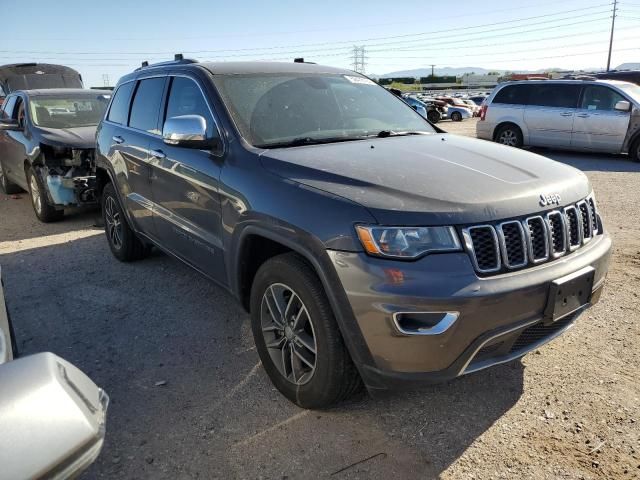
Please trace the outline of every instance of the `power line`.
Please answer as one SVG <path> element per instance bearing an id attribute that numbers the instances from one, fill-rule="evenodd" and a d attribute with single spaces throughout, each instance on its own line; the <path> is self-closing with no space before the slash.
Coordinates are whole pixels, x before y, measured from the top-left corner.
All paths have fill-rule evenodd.
<path id="1" fill-rule="evenodd" d="M 233 52 L 273 50 L 296 47 L 321 46 L 332 46 L 343 44 L 351 44 L 382 40 L 388 40 L 430 35 L 441 33 L 445 33 L 450 37 L 452 30 L 448 29 L 390 36 L 374 37 L 364 39 L 333 42 L 326 42 L 292 45 L 238 49 L 206 50 L 186 50 L 182 52 L 188 54 Z M 610 4 L 601 4 L 593 6 L 567 10 L 546 14 L 484 24 L 456 28 L 455 32 L 516 23 L 545 18 L 593 9 L 601 8 Z M 94 51 L 80 52 L 33 51 L 0 50 L 2 52 L 67 55 L 96 55 L 115 54 L 138 55 L 166 55 L 175 53 L 174 51 L 152 52 L 130 52 L 108 51 L 98 52 Z M 474 34 L 479 34 L 508 29 L 518 28 L 586 17 L 609 12 L 595 12 L 558 19 L 552 19 L 546 21 L 488 30 L 484 32 L 470 32 Z M 415 39 L 397 42 L 401 43 L 413 41 L 423 41 L 429 39 Z M 296 50 L 301 53 L 312 52 L 311 50 L 304 51 Z M 280 54 L 292 52 L 276 52 Z"/>

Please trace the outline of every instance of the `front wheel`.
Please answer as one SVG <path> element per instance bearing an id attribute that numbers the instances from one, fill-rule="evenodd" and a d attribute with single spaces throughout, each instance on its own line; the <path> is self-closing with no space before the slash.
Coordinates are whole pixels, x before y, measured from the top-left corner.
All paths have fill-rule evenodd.
<path id="1" fill-rule="evenodd" d="M 64 210 L 59 210 L 50 205 L 49 203 L 46 189 L 39 175 L 30 167 L 27 172 L 27 177 L 32 206 L 38 219 L 44 223 L 48 223 L 58 221 L 64 217 Z"/>
<path id="2" fill-rule="evenodd" d="M 254 339 L 259 355 L 266 372 L 277 389 L 292 402 L 303 408 L 325 408 L 351 396 L 361 386 L 361 380 L 346 348 L 322 285 L 311 267 L 297 254 L 287 253 L 270 259 L 261 266 L 256 274 L 251 291 L 251 320 Z"/>
<path id="3" fill-rule="evenodd" d="M 632 144 L 629 152 L 631 160 L 635 162 L 640 162 L 640 138 L 638 138 Z"/>
<path id="4" fill-rule="evenodd" d="M 521 130 L 517 126 L 513 125 L 504 125 L 496 132 L 495 141 L 498 143 L 509 146 L 519 148 L 523 146 L 523 136 Z"/>
<path id="5" fill-rule="evenodd" d="M 462 114 L 459 112 L 453 112 L 451 115 L 451 120 L 455 122 L 459 122 L 462 121 Z"/>
<path id="6" fill-rule="evenodd" d="M 435 124 L 439 122 L 441 118 L 441 116 L 439 112 L 435 110 L 429 110 L 427 113 L 427 118 L 431 123 Z"/>

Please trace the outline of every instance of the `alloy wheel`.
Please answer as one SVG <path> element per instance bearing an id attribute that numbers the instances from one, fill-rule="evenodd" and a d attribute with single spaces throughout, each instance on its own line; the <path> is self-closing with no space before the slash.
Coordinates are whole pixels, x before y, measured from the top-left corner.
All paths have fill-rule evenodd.
<path id="1" fill-rule="evenodd" d="M 38 214 L 42 214 L 42 200 L 40 192 L 39 187 L 35 174 L 32 174 L 30 180 L 30 190 L 33 204 L 35 209 Z"/>
<path id="2" fill-rule="evenodd" d="M 122 222 L 120 212 L 113 197 L 110 196 L 105 199 L 105 221 L 107 234 L 112 244 L 116 249 L 120 249 L 122 245 Z"/>
<path id="3" fill-rule="evenodd" d="M 499 143 L 509 146 L 516 146 L 517 144 L 517 137 L 516 133 L 512 130 L 504 130 L 500 135 L 498 139 Z"/>
<path id="4" fill-rule="evenodd" d="M 311 318 L 308 310 L 297 293 L 291 288 L 281 283 L 274 283 L 265 290 L 261 303 L 261 325 L 263 337 L 270 356 L 279 373 L 288 381 L 297 385 L 303 385 L 310 381 L 315 371 L 317 355 L 316 339 Z"/>

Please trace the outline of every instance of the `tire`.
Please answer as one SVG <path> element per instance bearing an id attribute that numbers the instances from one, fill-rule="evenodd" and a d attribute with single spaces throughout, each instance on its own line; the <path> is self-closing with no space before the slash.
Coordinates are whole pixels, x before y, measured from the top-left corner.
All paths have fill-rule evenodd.
<path id="1" fill-rule="evenodd" d="M 4 192 L 8 195 L 20 193 L 22 190 L 20 187 L 14 184 L 5 176 L 2 162 L 0 159 L 0 186 Z"/>
<path id="2" fill-rule="evenodd" d="M 633 142 L 629 151 L 629 154 L 632 161 L 636 162 L 640 162 L 640 137 Z"/>
<path id="3" fill-rule="evenodd" d="M 451 120 L 454 122 L 458 122 L 462 121 L 462 114 L 459 112 L 453 112 L 451 115 Z"/>
<path id="4" fill-rule="evenodd" d="M 523 137 L 522 132 L 518 126 L 512 124 L 508 124 L 503 126 L 498 129 L 495 135 L 495 141 L 501 144 L 518 148 L 521 148 L 523 145 Z"/>
<path id="5" fill-rule="evenodd" d="M 130 262 L 140 260 L 147 256 L 149 249 L 137 236 L 128 223 L 116 194 L 113 184 L 109 183 L 103 188 L 102 199 L 102 217 L 109 246 L 114 256 L 119 260 L 123 262 Z"/>
<path id="6" fill-rule="evenodd" d="M 326 408 L 350 397 L 361 387 L 362 382 L 346 348 L 324 290 L 314 271 L 301 257 L 294 253 L 287 253 L 269 259 L 258 269 L 252 286 L 250 304 L 252 329 L 256 347 L 265 370 L 276 388 L 290 401 L 303 408 Z M 290 321 L 283 329 L 281 312 L 285 312 Z"/>
<path id="7" fill-rule="evenodd" d="M 27 179 L 32 206 L 37 218 L 44 223 L 49 223 L 58 221 L 62 219 L 65 211 L 57 209 L 49 204 L 46 187 L 44 186 L 40 177 L 34 173 L 32 167 L 28 167 L 27 174 Z"/>
<path id="8" fill-rule="evenodd" d="M 430 122 L 434 124 L 438 123 L 441 119 L 441 116 L 439 112 L 435 110 L 429 110 L 427 113 L 427 118 Z"/>

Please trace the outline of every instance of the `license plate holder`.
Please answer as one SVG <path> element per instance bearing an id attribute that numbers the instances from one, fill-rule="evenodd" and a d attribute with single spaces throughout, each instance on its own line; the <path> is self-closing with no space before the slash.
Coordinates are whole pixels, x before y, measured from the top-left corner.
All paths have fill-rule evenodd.
<path id="1" fill-rule="evenodd" d="M 549 290 L 547 304 L 544 313 L 544 319 L 547 324 L 552 323 L 582 308 L 591 302 L 595 271 L 594 267 L 585 267 L 585 268 L 561 278 L 552 281 Z"/>

